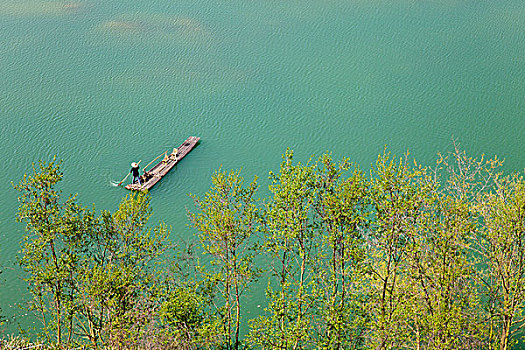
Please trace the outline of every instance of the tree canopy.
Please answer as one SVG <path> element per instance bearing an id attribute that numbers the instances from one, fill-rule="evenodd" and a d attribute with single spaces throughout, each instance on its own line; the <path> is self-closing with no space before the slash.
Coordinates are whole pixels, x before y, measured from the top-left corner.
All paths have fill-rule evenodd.
<path id="1" fill-rule="evenodd" d="M 59 161 L 41 162 L 14 187 L 20 192 L 17 220 L 26 225 L 19 259 L 32 299 L 27 307 L 41 320 L 41 342 L 65 349 L 81 345 L 97 349 L 399 349 L 514 349 L 525 323 L 525 182 L 522 174 L 503 174 L 499 159 L 472 158 L 456 146 L 449 154 L 439 156 L 434 166 L 420 166 L 408 153 L 399 157 L 384 151 L 366 173 L 348 159 L 335 160 L 327 153 L 303 163 L 295 161 L 291 149 L 285 153 L 278 172 L 269 174 L 269 196 L 260 198 L 258 178 L 246 184 L 240 171 L 216 170 L 209 190 L 202 195 L 191 195 L 196 206 L 188 212 L 189 223 L 195 230 L 195 239 L 186 245 L 170 243 L 167 224 L 148 225 L 152 212 L 148 194 L 129 194 L 113 213 L 82 206 L 73 195 L 64 199 L 57 187 L 63 177 Z M 266 301 L 256 301 L 264 307 L 255 316 L 249 317 L 254 285 L 266 285 Z"/>

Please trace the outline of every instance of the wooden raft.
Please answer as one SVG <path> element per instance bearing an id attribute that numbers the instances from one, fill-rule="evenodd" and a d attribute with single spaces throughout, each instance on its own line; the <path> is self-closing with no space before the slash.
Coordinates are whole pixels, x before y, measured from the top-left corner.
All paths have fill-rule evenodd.
<path id="1" fill-rule="evenodd" d="M 136 183 L 127 185 L 125 188 L 129 190 L 141 191 L 145 191 L 150 189 L 158 182 L 181 160 L 195 147 L 200 139 L 200 137 L 191 136 L 183 142 L 178 148 L 176 154 L 172 153 L 155 165 L 149 170 L 144 172 L 144 174 L 140 177 L 142 185 Z"/>

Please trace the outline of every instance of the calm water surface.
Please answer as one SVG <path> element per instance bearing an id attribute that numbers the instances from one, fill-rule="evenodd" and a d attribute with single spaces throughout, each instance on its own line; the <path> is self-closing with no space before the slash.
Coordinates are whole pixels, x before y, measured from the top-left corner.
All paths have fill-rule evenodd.
<path id="1" fill-rule="evenodd" d="M 521 0 L 284 0 L 196 0 L 119 0 L 115 1 L 5 0 L 0 1 L 0 137 L 3 142 L 0 161 L 4 174 L 0 186 L 0 264 L 7 265 L 0 288 L 0 305 L 5 313 L 28 325 L 32 322 L 15 306 L 27 295 L 18 270 L 13 267 L 23 228 L 14 222 L 17 203 L 10 181 L 18 182 L 34 160 L 50 160 L 53 154 L 64 160 L 64 193 L 78 193 L 81 203 L 95 203 L 98 209 L 114 209 L 126 191 L 110 184 L 126 176 L 131 160 L 147 162 L 191 135 L 201 136 L 202 144 L 151 191 L 155 222 L 162 218 L 173 227 L 173 236 L 189 240 L 195 233 L 187 227 L 185 208 L 192 208 L 188 193 L 202 194 L 210 186 L 210 176 L 217 167 L 242 168 L 246 178 L 257 175 L 265 179 L 269 169 L 276 169 L 287 146 L 293 148 L 299 160 L 307 160 L 308 155 L 331 151 L 335 157 L 349 156 L 366 170 L 386 145 L 398 155 L 408 149 L 420 162 L 431 164 L 437 152 L 449 150 L 454 135 L 471 154 L 497 154 L 505 158 L 507 171 L 524 169 L 523 141 L 525 134 L 525 2 Z"/>

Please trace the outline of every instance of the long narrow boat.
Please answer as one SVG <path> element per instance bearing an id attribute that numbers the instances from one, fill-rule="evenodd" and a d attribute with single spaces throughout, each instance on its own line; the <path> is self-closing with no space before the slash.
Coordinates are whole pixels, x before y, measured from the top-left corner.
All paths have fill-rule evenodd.
<path id="1" fill-rule="evenodd" d="M 179 162 L 196 146 L 201 137 L 191 136 L 183 142 L 178 148 L 174 149 L 172 153 L 168 155 L 167 152 L 163 160 L 153 166 L 150 170 L 144 171 L 144 174 L 140 177 L 142 185 L 136 183 L 127 185 L 125 188 L 129 190 L 141 191 L 145 191 L 150 189 L 158 182 Z"/>

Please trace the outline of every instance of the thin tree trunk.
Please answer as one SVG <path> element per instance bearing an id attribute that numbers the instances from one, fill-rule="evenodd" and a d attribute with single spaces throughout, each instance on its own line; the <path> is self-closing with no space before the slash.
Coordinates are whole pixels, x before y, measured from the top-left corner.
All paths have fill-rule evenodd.
<path id="1" fill-rule="evenodd" d="M 235 331 L 235 340 L 234 349 L 237 350 L 239 345 L 239 340 L 240 318 L 240 295 L 238 286 L 237 269 L 235 250 L 232 254 L 234 258 L 234 284 L 235 290 L 236 310 Z"/>
<path id="2" fill-rule="evenodd" d="M 510 332 L 511 322 L 512 324 L 512 318 L 508 316 L 504 316 L 504 323 L 500 341 L 500 350 L 507 350 L 508 346 L 508 340 Z"/>
<path id="3" fill-rule="evenodd" d="M 281 281 L 281 291 L 280 295 L 281 299 L 281 303 L 285 298 L 284 292 L 284 287 L 286 280 L 286 250 L 283 254 L 282 262 Z M 279 347 L 281 349 L 285 349 L 287 348 L 286 344 L 287 344 L 286 340 L 285 329 L 284 321 L 285 315 L 281 313 L 279 323 L 280 323 L 281 339 L 281 343 Z"/>

